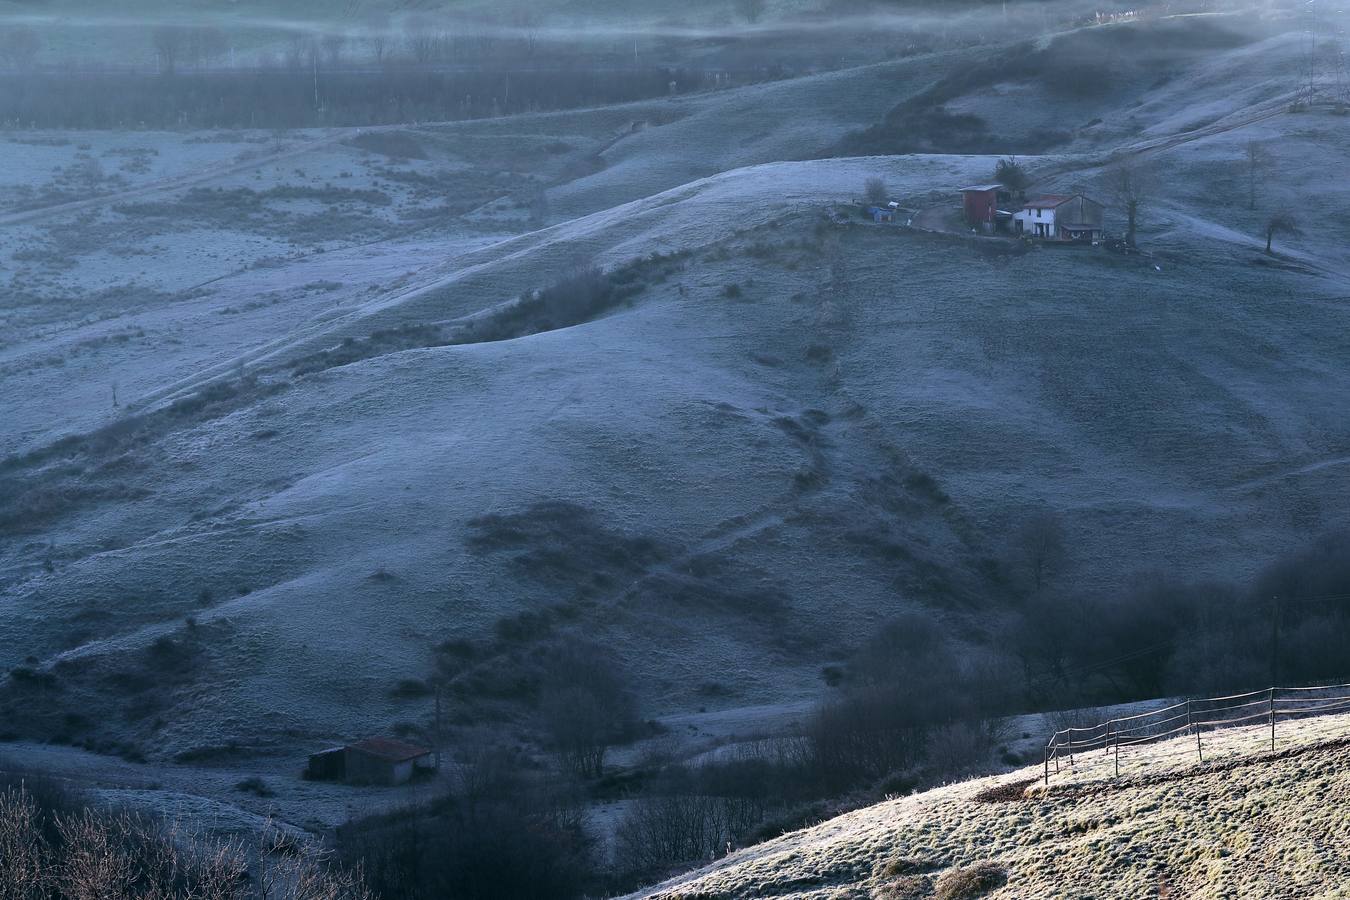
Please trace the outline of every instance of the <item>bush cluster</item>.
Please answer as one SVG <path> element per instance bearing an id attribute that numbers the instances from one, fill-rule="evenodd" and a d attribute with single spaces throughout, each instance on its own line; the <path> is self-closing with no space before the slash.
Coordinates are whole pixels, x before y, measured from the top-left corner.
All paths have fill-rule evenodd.
<path id="1" fill-rule="evenodd" d="M 17 900 L 133 900 L 253 900 L 265 897 L 280 900 L 369 900 L 371 896 L 356 876 L 325 864 L 309 853 L 259 854 L 253 859 L 238 842 L 213 842 L 174 832 L 153 819 L 95 805 L 87 798 L 56 783 L 21 775 L 8 775 L 0 780 L 0 896 Z"/>

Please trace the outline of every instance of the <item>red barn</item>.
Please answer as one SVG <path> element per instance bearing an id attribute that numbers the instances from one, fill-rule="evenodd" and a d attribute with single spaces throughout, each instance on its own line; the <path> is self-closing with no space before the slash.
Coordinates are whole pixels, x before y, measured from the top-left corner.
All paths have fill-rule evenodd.
<path id="1" fill-rule="evenodd" d="M 1012 194 L 1001 184 L 990 184 L 962 188 L 964 217 L 967 223 L 972 226 L 987 231 L 992 231 L 999 220 L 1000 204 L 1009 202 Z M 1008 217 L 1005 212 L 1004 219 Z"/>

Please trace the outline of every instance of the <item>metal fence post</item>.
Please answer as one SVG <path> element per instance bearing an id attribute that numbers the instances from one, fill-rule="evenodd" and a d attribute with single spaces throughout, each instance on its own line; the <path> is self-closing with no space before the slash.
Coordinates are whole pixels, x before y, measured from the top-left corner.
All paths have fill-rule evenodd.
<path id="1" fill-rule="evenodd" d="M 1115 735 L 1113 744 L 1114 748 L 1114 764 L 1115 776 L 1119 777 L 1119 733 L 1118 729 Z"/>
<path id="2" fill-rule="evenodd" d="M 1044 749 L 1044 783 L 1048 788 L 1049 766 L 1049 744 L 1048 742 Z"/>

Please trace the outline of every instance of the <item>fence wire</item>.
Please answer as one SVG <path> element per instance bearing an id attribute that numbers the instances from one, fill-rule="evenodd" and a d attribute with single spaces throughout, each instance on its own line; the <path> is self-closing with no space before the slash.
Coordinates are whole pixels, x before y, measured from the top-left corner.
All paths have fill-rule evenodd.
<path id="1" fill-rule="evenodd" d="M 1121 747 L 1137 747 L 1189 734 L 1195 734 L 1197 755 L 1203 762 L 1204 754 L 1201 734 L 1206 730 L 1264 723 L 1270 724 L 1270 750 L 1276 749 L 1278 722 L 1350 710 L 1350 683 L 1307 687 L 1280 687 L 1210 698 L 1193 698 L 1152 711 L 1114 718 L 1093 726 L 1066 728 L 1056 732 L 1045 745 L 1044 780 L 1048 785 L 1052 767 L 1058 774 L 1062 760 L 1067 758 L 1072 766 L 1076 755 L 1104 750 L 1114 756 L 1115 773 L 1119 775 L 1119 752 Z"/>

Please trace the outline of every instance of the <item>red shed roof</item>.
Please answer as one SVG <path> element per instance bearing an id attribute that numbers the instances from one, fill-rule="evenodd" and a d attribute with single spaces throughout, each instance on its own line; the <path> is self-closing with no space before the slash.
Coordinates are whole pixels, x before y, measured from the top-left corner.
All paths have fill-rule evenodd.
<path id="1" fill-rule="evenodd" d="M 966 187 L 960 189 L 962 193 L 969 192 L 984 192 L 1004 190 L 1003 184 L 992 184 L 990 185 L 982 185 Z"/>
<path id="2" fill-rule="evenodd" d="M 394 739 L 377 737 L 365 739 L 349 745 L 347 749 L 355 750 L 390 762 L 402 762 L 428 755 L 432 752 L 429 749 Z"/>

